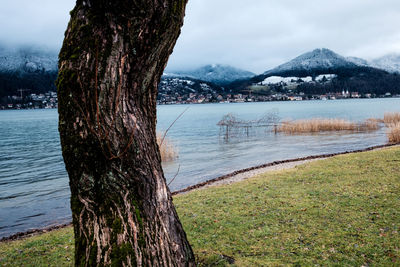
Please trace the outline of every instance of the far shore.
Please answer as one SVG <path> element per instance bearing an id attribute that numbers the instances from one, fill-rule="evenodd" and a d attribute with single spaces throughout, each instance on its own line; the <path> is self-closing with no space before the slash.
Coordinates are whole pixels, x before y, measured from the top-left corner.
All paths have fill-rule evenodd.
<path id="1" fill-rule="evenodd" d="M 235 101 L 209 102 L 179 102 L 161 103 L 157 103 L 157 106 L 183 105 L 193 105 L 216 104 L 232 104 L 255 103 L 260 103 L 283 102 L 296 102 L 319 101 L 337 101 L 354 100 L 358 100 L 363 99 L 361 100 L 382 99 L 399 99 L 400 95 L 394 95 L 390 97 L 372 97 L 368 98 L 364 97 L 356 98 L 349 98 L 327 99 L 314 99 L 292 100 L 288 99 L 284 100 L 282 99 L 263 101 Z M 9 107 L 0 105 L 0 111 L 5 110 L 45 110 L 50 109 L 57 110 L 59 106 L 49 107 L 36 108 L 28 107 L 29 108 L 21 107 L 13 107 L 9 108 Z"/>

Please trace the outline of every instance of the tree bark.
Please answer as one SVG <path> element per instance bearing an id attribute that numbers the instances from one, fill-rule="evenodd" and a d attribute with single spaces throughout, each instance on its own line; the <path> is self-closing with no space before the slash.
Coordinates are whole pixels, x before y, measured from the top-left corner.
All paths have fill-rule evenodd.
<path id="1" fill-rule="evenodd" d="M 70 181 L 72 211 L 75 239 L 75 266 L 194 266 L 194 256 L 176 212 L 163 173 L 159 151 L 156 141 L 156 100 L 158 83 L 180 32 L 187 0 L 78 0 L 71 16 L 59 58 L 59 76 L 57 82 L 59 101 L 59 126 L 63 155 Z"/>

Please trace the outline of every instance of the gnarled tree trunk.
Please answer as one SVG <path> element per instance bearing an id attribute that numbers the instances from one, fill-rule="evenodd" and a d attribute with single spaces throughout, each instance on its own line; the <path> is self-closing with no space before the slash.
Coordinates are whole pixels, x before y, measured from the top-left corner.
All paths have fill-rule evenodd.
<path id="1" fill-rule="evenodd" d="M 59 128 L 64 159 L 70 179 L 71 201 L 75 239 L 75 258 L 77 266 L 111 265 L 118 266 L 194 266 L 194 256 L 173 205 L 171 195 L 166 185 L 156 140 L 156 105 L 157 85 L 178 37 L 183 21 L 186 0 L 78 0 L 73 11 L 59 58 L 59 76 L 57 82 L 59 98 Z"/>

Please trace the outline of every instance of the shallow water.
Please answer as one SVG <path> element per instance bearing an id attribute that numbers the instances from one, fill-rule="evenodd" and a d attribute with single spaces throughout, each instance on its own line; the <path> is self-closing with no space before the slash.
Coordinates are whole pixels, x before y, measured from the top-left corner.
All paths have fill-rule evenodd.
<path id="1" fill-rule="evenodd" d="M 249 136 L 243 135 L 225 140 L 216 123 L 227 113 L 234 113 L 244 119 L 256 119 L 273 110 L 278 111 L 281 118 L 292 119 L 317 117 L 340 118 L 358 121 L 368 118 L 381 118 L 386 111 L 400 111 L 400 99 L 392 98 L 388 99 L 370 99 L 327 101 L 277 102 L 255 103 L 158 106 L 158 131 L 166 130 L 184 109 L 189 108 L 182 117 L 175 123 L 168 133 L 169 138 L 179 151 L 179 157 L 175 162 L 164 164 L 164 170 L 168 181 L 174 177 L 179 167 L 179 173 L 170 186 L 173 191 L 240 169 L 273 161 L 312 155 L 347 151 L 387 143 L 385 129 L 370 133 L 354 134 L 327 134 L 292 136 L 271 133 L 260 129 L 256 132 L 250 132 Z M 70 219 L 68 179 L 62 159 L 57 128 L 57 110 L 21 110 L 17 111 L 0 111 L 0 238 L 20 231 L 68 222 Z"/>

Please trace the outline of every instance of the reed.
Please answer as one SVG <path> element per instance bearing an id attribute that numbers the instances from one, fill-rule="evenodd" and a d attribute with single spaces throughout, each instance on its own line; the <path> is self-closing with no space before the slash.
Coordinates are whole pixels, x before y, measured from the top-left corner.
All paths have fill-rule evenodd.
<path id="1" fill-rule="evenodd" d="M 364 121 L 364 122 L 359 124 L 358 127 L 358 131 L 373 131 L 377 130 L 381 127 L 381 123 L 382 121 L 380 119 L 370 118 Z"/>
<path id="2" fill-rule="evenodd" d="M 167 162 L 174 161 L 178 156 L 177 148 L 175 147 L 171 141 L 171 140 L 166 137 L 163 140 L 164 134 L 159 132 L 157 134 L 157 143 L 159 147 L 160 151 L 161 158 L 162 162 Z"/>
<path id="3" fill-rule="evenodd" d="M 361 123 L 357 123 L 342 119 L 331 119 L 315 118 L 313 119 L 306 119 L 291 121 L 284 121 L 278 128 L 278 132 L 282 132 L 288 134 L 316 133 L 320 132 L 333 131 L 371 131 L 378 130 L 380 126 L 378 120 L 373 119 L 369 119 Z"/>
<path id="4" fill-rule="evenodd" d="M 342 119 L 328 119 L 317 118 L 313 119 L 306 119 L 291 121 L 284 121 L 278 128 L 278 132 L 283 132 L 288 134 L 305 133 L 313 133 L 325 131 L 341 131 L 345 130 L 352 131 L 356 130 L 356 124 Z"/>
<path id="5" fill-rule="evenodd" d="M 384 115 L 384 117 L 383 121 L 387 127 L 393 124 L 400 123 L 400 112 L 386 112 Z"/>
<path id="6" fill-rule="evenodd" d="M 388 129 L 387 136 L 389 140 L 389 143 L 398 144 L 400 143 L 400 122 L 393 124 L 390 125 Z"/>

